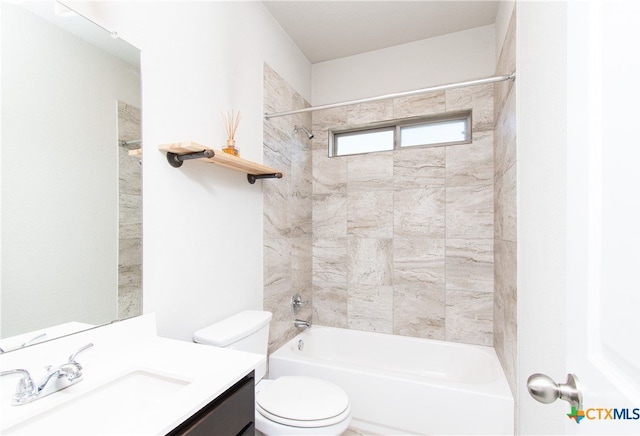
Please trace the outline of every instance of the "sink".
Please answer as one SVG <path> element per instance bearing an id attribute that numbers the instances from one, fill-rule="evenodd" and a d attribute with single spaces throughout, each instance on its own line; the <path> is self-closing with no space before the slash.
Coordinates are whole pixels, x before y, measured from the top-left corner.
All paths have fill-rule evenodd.
<path id="1" fill-rule="evenodd" d="M 126 434 L 130 423 L 135 422 L 138 417 L 189 384 L 190 380 L 169 376 L 146 369 L 134 369 L 83 394 L 69 400 L 2 431 L 2 435 L 53 435 Z M 68 390 L 53 394 L 53 396 L 72 393 Z M 14 407 L 29 407 L 26 405 Z"/>

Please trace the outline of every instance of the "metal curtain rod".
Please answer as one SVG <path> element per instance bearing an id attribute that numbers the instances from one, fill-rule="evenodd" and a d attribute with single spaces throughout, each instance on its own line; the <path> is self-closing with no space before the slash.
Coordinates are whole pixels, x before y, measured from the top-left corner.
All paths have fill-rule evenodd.
<path id="1" fill-rule="evenodd" d="M 276 113 L 265 113 L 265 119 L 315 111 L 339 107 L 348 105 L 364 103 L 393 98 L 412 96 L 429 92 L 440 91 L 464 87 L 498 82 L 515 79 L 515 73 L 512 74 L 473 80 L 436 86 L 410 91 L 388 94 L 379 96 L 360 99 L 336 103 L 317 106 L 301 109 Z"/>

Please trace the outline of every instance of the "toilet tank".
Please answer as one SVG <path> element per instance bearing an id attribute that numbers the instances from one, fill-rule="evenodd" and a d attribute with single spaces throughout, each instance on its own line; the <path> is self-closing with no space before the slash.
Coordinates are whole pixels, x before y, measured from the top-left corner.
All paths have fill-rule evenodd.
<path id="1" fill-rule="evenodd" d="M 195 332 L 192 339 L 197 343 L 244 351 L 267 355 L 269 334 L 269 323 L 272 317 L 272 313 L 265 311 L 247 310 L 236 314 Z"/>

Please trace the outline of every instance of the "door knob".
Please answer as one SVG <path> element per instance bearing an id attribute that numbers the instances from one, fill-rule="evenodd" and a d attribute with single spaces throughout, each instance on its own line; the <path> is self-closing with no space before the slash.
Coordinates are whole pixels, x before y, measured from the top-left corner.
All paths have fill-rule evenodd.
<path id="1" fill-rule="evenodd" d="M 578 410 L 582 409 L 582 395 L 579 386 L 578 378 L 573 374 L 568 374 L 566 383 L 562 384 L 558 384 L 548 376 L 544 374 L 536 373 L 529 377 L 527 383 L 527 387 L 530 394 L 533 398 L 542 403 L 548 404 L 553 402 L 559 398 L 568 402 Z"/>

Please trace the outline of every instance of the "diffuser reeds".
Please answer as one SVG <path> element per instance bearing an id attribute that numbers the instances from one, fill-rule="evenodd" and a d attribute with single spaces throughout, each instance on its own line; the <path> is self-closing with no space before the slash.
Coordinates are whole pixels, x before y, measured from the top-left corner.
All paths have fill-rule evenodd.
<path id="1" fill-rule="evenodd" d="M 240 117 L 240 112 L 234 115 L 234 111 L 231 111 L 226 114 L 222 113 L 223 120 L 228 137 L 227 142 L 227 146 L 223 150 L 224 152 L 235 155 L 235 156 L 239 156 L 239 149 L 235 147 L 235 137 L 241 116 Z"/>

